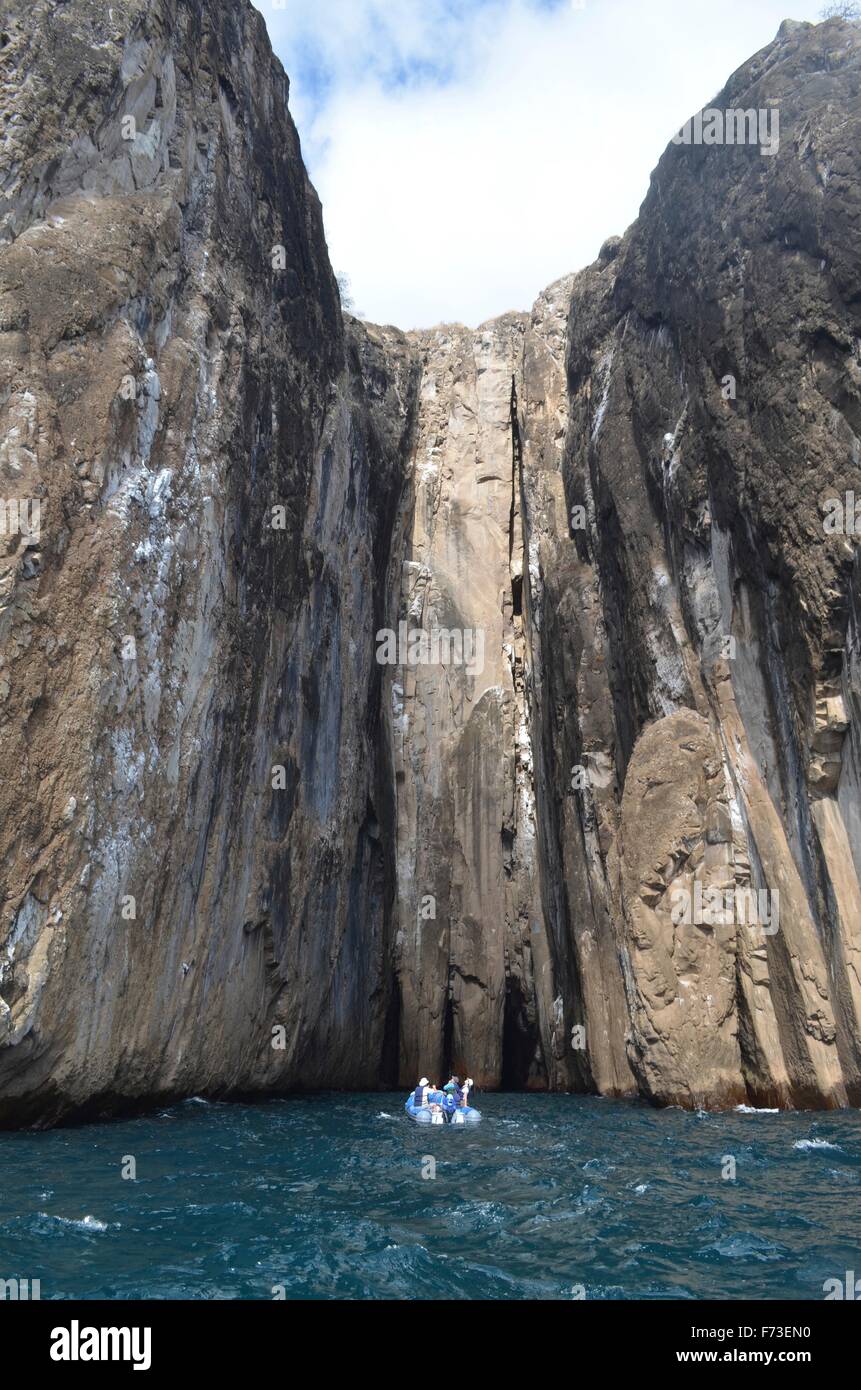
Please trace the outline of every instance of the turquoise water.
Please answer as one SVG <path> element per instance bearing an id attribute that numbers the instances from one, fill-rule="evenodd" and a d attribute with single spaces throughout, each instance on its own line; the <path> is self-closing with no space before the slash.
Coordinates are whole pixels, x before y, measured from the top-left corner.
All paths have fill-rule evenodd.
<path id="1" fill-rule="evenodd" d="M 41 1278 L 42 1298 L 270 1298 L 280 1285 L 288 1298 L 374 1298 L 567 1299 L 582 1284 L 587 1298 L 683 1297 L 823 1299 L 823 1281 L 861 1268 L 861 1117 L 858 1113 L 697 1115 L 582 1097 L 481 1094 L 482 1124 L 474 1129 L 420 1129 L 405 1116 L 400 1095 L 339 1095 L 294 1098 L 251 1106 L 189 1101 L 151 1117 L 37 1134 L 0 1134 L 0 1278 Z M 736 1158 L 736 1182 L 720 1176 L 726 1155 Z M 135 1182 L 120 1175 L 129 1158 L 136 1160 Z"/>

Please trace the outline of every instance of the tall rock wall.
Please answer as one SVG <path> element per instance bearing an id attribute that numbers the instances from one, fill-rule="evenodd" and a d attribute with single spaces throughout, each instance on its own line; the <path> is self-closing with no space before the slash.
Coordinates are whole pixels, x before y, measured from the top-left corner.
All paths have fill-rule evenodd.
<path id="1" fill-rule="evenodd" d="M 524 473 L 531 585 L 543 833 L 553 937 L 571 942 L 565 1027 L 582 1012 L 587 1032 L 586 1077 L 604 1091 L 626 1083 L 622 1045 L 639 1092 L 664 1104 L 845 1104 L 859 1099 L 858 773 L 857 540 L 827 531 L 828 503 L 861 486 L 858 227 L 861 39 L 857 26 L 786 24 L 775 43 L 739 70 L 711 107 L 780 112 L 779 150 L 768 155 L 751 145 L 671 145 L 657 168 L 637 224 L 575 279 L 568 326 L 568 423 L 556 475 L 545 416 L 541 354 L 535 366 L 539 457 Z M 724 910 L 678 921 L 677 906 L 711 894 L 723 894 Z M 763 921 L 749 923 L 750 891 L 765 895 Z M 581 769 L 572 803 L 572 768 Z"/>
<path id="2" fill-rule="evenodd" d="M 247 4 L 122 0 L 110 7 L 80 0 L 70 7 L 39 3 L 4 31 L 5 97 L 14 107 L 2 153 L 4 237 L 0 258 L 1 479 L 6 495 L 42 500 L 39 537 L 5 536 L 0 591 L 2 962 L 0 969 L 0 1120 L 40 1119 L 165 1094 L 322 1084 L 373 1085 L 380 1079 L 389 996 L 394 873 L 392 776 L 379 728 L 382 677 L 369 635 L 383 619 L 416 385 L 415 369 L 398 334 L 344 329 L 317 203 L 288 111 L 288 82 L 271 53 L 262 18 Z"/>
<path id="3" fill-rule="evenodd" d="M 861 498 L 861 302 L 859 292 L 861 38 L 856 25 L 790 25 L 732 78 L 712 106 L 780 112 L 780 146 L 672 144 L 657 167 L 637 224 L 606 243 L 594 265 L 549 287 L 529 313 L 407 334 L 342 318 L 315 197 L 288 110 L 289 86 L 246 0 L 76 0 L 62 7 L 36 0 L 25 20 L 4 6 L 0 68 L 5 110 L 0 165 L 0 492 L 40 524 L 14 527 L 6 507 L 0 552 L 0 1124 L 45 1123 L 180 1095 L 405 1084 L 455 1067 L 488 1087 L 574 1089 L 688 1105 L 841 1105 L 861 1100 L 861 656 L 857 554 L 847 492 Z"/>
<path id="4" fill-rule="evenodd" d="M 396 970 L 401 996 L 401 1072 L 404 1079 L 427 1069 L 440 1074 L 451 1065 L 469 1071 L 479 1086 L 547 1086 L 546 1023 L 552 1008 L 552 983 L 540 902 L 522 603 L 522 531 L 513 429 L 514 384 L 521 369 L 527 316 L 512 314 L 473 332 L 457 325 L 411 337 L 422 371 L 410 517 L 404 556 L 399 626 L 420 644 L 391 673 L 391 702 L 397 788 L 398 852 L 398 928 Z"/>

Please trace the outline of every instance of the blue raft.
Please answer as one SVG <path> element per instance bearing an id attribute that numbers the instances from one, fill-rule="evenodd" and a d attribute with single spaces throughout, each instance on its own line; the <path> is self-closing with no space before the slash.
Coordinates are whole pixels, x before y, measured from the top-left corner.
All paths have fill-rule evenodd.
<path id="1" fill-rule="evenodd" d="M 405 1105 L 406 1112 L 411 1119 L 420 1124 L 435 1124 L 440 1125 L 447 1124 L 459 1126 L 478 1123 L 481 1119 L 481 1113 L 473 1107 L 460 1107 L 449 1114 L 442 1111 L 432 1112 L 429 1106 L 415 1106 L 414 1095 L 411 1095 Z"/>

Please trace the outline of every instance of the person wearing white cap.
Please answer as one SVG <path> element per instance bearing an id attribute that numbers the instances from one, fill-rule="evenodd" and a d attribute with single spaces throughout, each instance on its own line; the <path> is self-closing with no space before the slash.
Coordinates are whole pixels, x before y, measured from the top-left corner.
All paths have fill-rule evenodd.
<path id="1" fill-rule="evenodd" d="M 414 1104 L 417 1108 L 428 1105 L 428 1093 L 430 1089 L 430 1084 L 427 1077 L 422 1077 L 414 1091 Z"/>

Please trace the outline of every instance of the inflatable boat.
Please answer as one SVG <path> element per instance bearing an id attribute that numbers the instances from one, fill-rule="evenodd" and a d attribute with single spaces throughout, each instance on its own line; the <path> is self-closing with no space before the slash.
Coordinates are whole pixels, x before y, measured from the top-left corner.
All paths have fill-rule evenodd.
<path id="1" fill-rule="evenodd" d="M 406 1114 L 418 1124 L 459 1125 L 475 1124 L 481 1120 L 481 1115 L 478 1110 L 470 1106 L 460 1107 L 449 1114 L 440 1109 L 433 1112 L 429 1106 L 416 1106 L 414 1095 L 410 1095 L 405 1105 Z"/>

